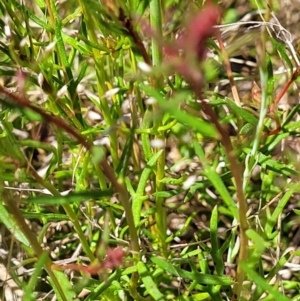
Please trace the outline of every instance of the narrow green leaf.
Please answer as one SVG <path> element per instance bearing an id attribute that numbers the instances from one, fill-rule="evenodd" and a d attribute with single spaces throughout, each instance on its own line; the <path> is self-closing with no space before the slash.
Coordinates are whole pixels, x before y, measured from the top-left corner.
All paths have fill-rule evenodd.
<path id="1" fill-rule="evenodd" d="M 35 0 L 38 6 L 42 9 L 46 8 L 45 7 L 45 1 L 43 0 Z"/>
<path id="2" fill-rule="evenodd" d="M 28 212 L 21 210 L 23 216 L 27 219 L 45 219 L 49 221 L 58 221 L 69 220 L 69 218 L 68 216 L 64 214 L 52 213 L 43 213 L 45 212 L 38 213 L 32 212 Z"/>
<path id="3" fill-rule="evenodd" d="M 248 123 L 247 123 L 240 129 L 239 134 L 242 135 L 250 135 L 254 133 L 255 132 L 255 128 L 252 124 Z"/>
<path id="4" fill-rule="evenodd" d="M 162 183 L 166 184 L 175 185 L 179 185 L 183 184 L 183 183 L 187 178 L 186 174 L 185 176 L 184 174 L 183 176 L 177 179 L 166 177 L 161 180 Z"/>
<path id="5" fill-rule="evenodd" d="M 105 152 L 102 147 L 103 146 L 98 145 L 94 145 L 94 147 L 93 145 L 90 151 L 91 151 L 92 158 L 94 165 L 98 165 L 104 157 L 105 156 Z"/>
<path id="6" fill-rule="evenodd" d="M 209 180 L 213 185 L 220 195 L 222 199 L 228 207 L 230 210 L 233 216 L 238 219 L 238 211 L 236 203 L 234 201 L 229 193 L 227 188 L 217 172 L 214 170 L 208 167 L 203 173 Z"/>
<path id="7" fill-rule="evenodd" d="M 208 274 L 204 274 L 195 272 L 191 272 L 178 268 L 177 268 L 173 265 L 165 260 L 165 259 L 154 256 L 151 256 L 150 259 L 152 262 L 156 264 L 161 268 L 175 276 L 179 276 L 185 279 L 196 281 L 200 284 L 213 285 L 219 285 L 228 286 L 232 284 L 233 284 L 233 280 L 229 277 L 225 276 L 217 276 Z"/>
<path id="8" fill-rule="evenodd" d="M 229 100 L 228 99 L 228 104 L 232 110 L 233 110 L 235 114 L 241 118 L 246 122 L 251 124 L 252 125 L 256 127 L 258 123 L 258 119 L 252 114 L 246 110 L 236 105 L 233 101 Z"/>
<path id="9" fill-rule="evenodd" d="M 75 82 L 75 86 L 77 87 L 84 77 L 86 73 L 86 71 L 88 67 L 88 62 L 84 61 L 81 66 L 80 72 Z"/>
<path id="10" fill-rule="evenodd" d="M 49 257 L 48 253 L 43 251 L 42 256 L 39 257 L 34 269 L 34 271 L 30 278 L 29 282 L 27 284 L 24 288 L 24 295 L 23 300 L 29 301 L 33 301 L 36 300 L 34 296 L 34 290 L 39 280 L 37 279 L 40 277 L 41 277 L 44 267 Z"/>
<path id="11" fill-rule="evenodd" d="M 281 198 L 272 215 L 271 218 L 269 218 L 266 224 L 265 231 L 268 237 L 271 237 L 272 232 L 275 225 L 277 224 L 279 216 L 283 211 L 286 205 L 290 199 L 292 195 L 296 192 L 298 188 L 297 185 L 292 185 L 286 192 L 282 198 Z"/>
<path id="12" fill-rule="evenodd" d="M 280 141 L 281 141 L 286 138 L 290 135 L 287 131 L 286 133 L 279 133 L 278 135 L 274 135 L 271 140 L 264 145 L 260 150 L 260 152 L 266 155 L 270 154 L 274 149 L 275 148 L 279 145 Z"/>
<path id="13" fill-rule="evenodd" d="M 246 232 L 247 235 L 251 240 L 253 244 L 254 245 L 250 248 L 251 252 L 251 255 L 248 257 L 247 262 L 247 263 L 249 267 L 253 267 L 257 265 L 258 264 L 265 249 L 267 244 L 264 240 L 257 232 L 252 229 L 248 229 Z"/>
<path id="14" fill-rule="evenodd" d="M 213 185 L 220 195 L 227 206 L 231 212 L 232 215 L 237 219 L 238 219 L 238 211 L 237 206 L 233 199 L 228 191 L 227 187 L 225 186 L 224 182 L 225 178 L 223 177 L 228 175 L 223 175 L 221 179 L 221 177 L 210 165 L 205 162 L 205 156 L 204 151 L 200 144 L 196 141 L 194 141 L 193 146 L 194 146 L 195 152 L 205 167 L 205 171 L 203 173 Z"/>
<path id="15" fill-rule="evenodd" d="M 91 41 L 84 36 L 79 34 L 78 33 L 78 38 L 83 41 L 86 45 L 90 47 L 101 51 L 106 54 L 110 53 L 110 49 L 106 47 L 101 44 L 96 44 Z"/>
<path id="16" fill-rule="evenodd" d="M 282 58 L 287 64 L 289 67 L 291 71 L 291 75 L 293 72 L 293 64 L 290 59 L 287 53 L 286 46 L 284 43 L 281 43 L 279 42 L 275 39 L 271 37 L 270 36 L 270 40 L 274 47 L 279 53 Z"/>
<path id="17" fill-rule="evenodd" d="M 137 266 L 132 266 L 128 267 L 123 270 L 122 269 L 122 273 L 123 277 L 125 275 L 129 275 L 137 272 Z"/>
<path id="18" fill-rule="evenodd" d="M 271 156 L 267 156 L 260 152 L 259 151 L 257 158 L 258 161 L 260 165 L 265 165 L 268 169 L 273 170 L 273 171 L 278 173 L 279 174 L 287 176 L 292 176 L 299 175 L 299 172 L 293 168 L 290 167 L 285 164 L 278 162 L 280 161 L 274 160 Z M 247 154 L 252 150 L 244 148 L 243 151 Z"/>
<path id="19" fill-rule="evenodd" d="M 50 277 L 48 277 L 49 282 L 51 283 L 52 287 L 54 290 L 59 301 L 68 300 L 76 301 L 80 301 L 77 297 L 76 299 L 76 294 L 72 288 L 72 287 L 68 278 L 67 275 L 60 271 L 53 270 L 53 272 L 59 283 L 62 288 L 63 288 L 64 296 L 62 297 L 57 289 L 54 283 Z"/>
<path id="20" fill-rule="evenodd" d="M 266 280 L 262 278 L 262 277 L 249 267 L 247 263 L 241 262 L 240 261 L 240 265 L 245 272 L 248 277 L 255 283 L 257 284 L 257 286 L 261 288 L 265 293 L 269 294 L 272 298 L 272 300 L 289 301 L 290 301 L 290 299 L 281 294 L 277 289 L 272 286 L 268 284 Z"/>
<path id="21" fill-rule="evenodd" d="M 102 295 L 103 297 L 104 292 L 112 285 L 113 281 L 115 281 L 118 279 L 120 279 L 121 273 L 120 269 L 116 269 L 116 271 L 111 274 L 105 281 L 100 281 L 100 283 L 99 285 L 92 289 L 90 294 L 89 294 L 87 298 L 83 299 L 86 301 L 92 301 L 99 300 L 103 300 L 100 296 Z M 98 284 L 99 282 L 99 281 L 97 282 Z"/>
<path id="22" fill-rule="evenodd" d="M 137 268 L 138 272 L 141 277 L 142 281 L 144 284 L 148 293 L 151 295 L 154 300 L 164 300 L 164 296 L 159 290 L 155 282 L 152 278 L 150 274 L 147 269 L 147 268 L 143 262 L 139 261 L 137 264 Z"/>
<path id="23" fill-rule="evenodd" d="M 300 216 L 300 210 L 296 209 L 292 210 L 299 216 Z"/>
<path id="24" fill-rule="evenodd" d="M 64 33 L 61 34 L 62 40 L 63 42 L 73 47 L 77 50 L 83 55 L 88 56 L 92 55 L 91 54 L 90 50 L 83 44 L 77 40 L 69 36 Z"/>
<path id="25" fill-rule="evenodd" d="M 300 109 L 300 104 L 298 104 L 292 108 L 285 120 L 282 126 L 283 128 L 290 123 L 293 119 L 296 113 L 297 115 Z"/>
<path id="26" fill-rule="evenodd" d="M 70 204 L 76 202 L 81 202 L 86 201 L 92 199 L 99 199 L 107 197 L 112 196 L 113 192 L 112 190 L 107 190 L 103 191 L 87 191 L 75 193 L 69 193 L 68 195 L 64 196 L 41 196 L 27 199 L 26 202 L 35 203 L 33 204 L 53 205 Z"/>
<path id="27" fill-rule="evenodd" d="M 284 266 L 287 261 L 288 263 L 288 261 L 291 256 L 291 254 L 289 254 L 294 252 L 292 250 L 286 254 L 280 258 L 280 259 L 277 263 L 268 273 L 268 274 L 265 278 L 265 279 L 269 284 L 272 280 Z M 260 299 L 261 295 L 265 292 L 263 287 L 261 286 L 257 286 L 255 290 L 252 294 L 252 296 L 250 300 L 248 301 L 256 301 Z M 294 254 L 297 256 L 300 256 L 296 254 Z"/>
<path id="28" fill-rule="evenodd" d="M 13 3 L 13 5 L 21 11 L 24 10 L 28 16 L 32 21 L 40 26 L 44 29 L 49 32 L 54 32 L 53 28 L 47 24 L 47 23 L 42 20 L 34 13 L 25 6 L 19 5 L 21 4 L 14 0 L 10 0 L 11 3 Z"/>
<path id="29" fill-rule="evenodd" d="M 211 246 L 211 254 L 216 266 L 216 271 L 218 275 L 223 275 L 224 273 L 224 265 L 222 255 L 222 253 L 220 253 L 217 229 L 218 231 L 218 209 L 216 205 L 213 209 L 211 216 L 210 222 L 210 226 Z"/>
<path id="30" fill-rule="evenodd" d="M 210 99 L 210 105 L 211 103 L 212 107 L 216 107 L 226 104 L 228 104 L 228 99 L 216 97 L 212 97 L 211 101 Z"/>
<path id="31" fill-rule="evenodd" d="M 70 66 L 65 48 L 62 36 L 61 28 L 61 24 L 59 20 L 60 19 L 56 19 L 55 30 L 56 43 L 59 55 L 60 55 L 62 67 L 63 66 L 65 67 L 67 71 L 70 70 Z M 73 75 L 69 74 L 68 74 L 70 78 L 68 79 L 71 79 Z M 54 7 L 55 7 L 54 3 L 53 6 Z M 57 16 L 58 18 L 58 15 Z"/>
<path id="32" fill-rule="evenodd" d="M 62 21 L 62 25 L 65 26 L 69 23 L 70 23 L 76 19 L 76 18 L 80 18 L 82 15 L 82 11 L 81 7 L 78 7 L 75 11 L 75 12 L 66 16 Z"/>
<path id="33" fill-rule="evenodd" d="M 116 174 L 123 178 L 126 176 L 127 169 L 129 164 L 129 159 L 131 158 L 132 154 L 132 149 L 134 134 L 134 130 L 132 129 L 127 137 L 123 152 L 122 153 L 119 163 L 116 169 Z"/>
<path id="34" fill-rule="evenodd" d="M 175 190 L 171 190 L 169 191 L 164 191 L 154 192 L 153 195 L 158 198 L 168 198 L 179 194 L 182 191 Z"/>
<path id="35" fill-rule="evenodd" d="M 30 245 L 29 241 L 28 240 L 19 227 L 17 223 L 14 219 L 14 216 L 7 211 L 6 207 L 2 204 L 2 200 L 0 200 L 0 220 L 12 234 L 17 240 L 21 242 L 25 245 L 29 247 Z"/>
<path id="36" fill-rule="evenodd" d="M 300 121 L 298 121 L 285 125 L 285 129 L 289 131 L 298 131 L 300 127 Z"/>
<path id="37" fill-rule="evenodd" d="M 204 136 L 213 138 L 218 139 L 218 133 L 215 127 L 211 124 L 199 118 L 185 112 L 180 109 L 178 101 L 175 101 L 175 99 L 170 99 L 169 101 L 165 100 L 163 96 L 157 91 L 146 85 L 141 84 L 141 88 L 149 95 L 155 98 L 161 108 L 165 111 L 170 113 L 180 122 L 186 125 L 195 130 Z"/>
<path id="38" fill-rule="evenodd" d="M 148 162 L 146 167 L 143 171 L 141 175 L 137 189 L 135 194 L 132 200 L 132 209 L 135 225 L 138 225 L 140 220 L 142 204 L 144 200 L 143 196 L 145 192 L 145 188 L 148 180 L 152 171 L 152 169 L 161 155 L 163 151 L 164 150 L 160 150 L 152 156 Z"/>
<path id="39" fill-rule="evenodd" d="M 41 115 L 40 115 L 37 113 L 28 108 L 23 108 L 22 111 L 28 118 L 29 119 L 35 121 L 40 121 L 41 123 L 42 119 Z"/>
<path id="40" fill-rule="evenodd" d="M 43 149 L 49 152 L 53 153 L 55 162 L 57 162 L 57 149 L 52 145 L 48 143 L 44 143 L 36 140 L 30 140 L 24 139 L 26 140 L 22 140 L 18 143 L 22 146 L 25 146 L 30 147 L 36 149 L 41 148 L 39 149 Z"/>

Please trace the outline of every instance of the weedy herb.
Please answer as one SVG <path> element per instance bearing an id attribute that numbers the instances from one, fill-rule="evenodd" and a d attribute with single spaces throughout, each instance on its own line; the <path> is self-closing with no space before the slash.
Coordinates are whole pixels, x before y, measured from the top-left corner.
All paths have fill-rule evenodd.
<path id="1" fill-rule="evenodd" d="M 1 262 L 0 266 L 1 300 L 251 300 L 299 300 L 299 295 L 299 224 L 299 138 L 298 104 L 292 100 L 298 99 L 299 60 L 296 27 L 284 4 L 274 0 L 269 6 L 253 1 L 245 2 L 189 1 L 134 0 L 24 1 L 0 1 L 0 178 Z"/>

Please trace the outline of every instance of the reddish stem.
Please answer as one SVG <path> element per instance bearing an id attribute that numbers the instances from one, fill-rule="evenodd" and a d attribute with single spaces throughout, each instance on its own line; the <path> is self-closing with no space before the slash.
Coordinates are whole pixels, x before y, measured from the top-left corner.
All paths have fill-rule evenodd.
<path id="1" fill-rule="evenodd" d="M 283 88 L 277 96 L 274 102 L 277 106 L 279 102 L 283 96 L 287 91 L 288 89 L 291 85 L 297 78 L 299 74 L 299 68 L 297 68 L 294 72 L 291 79 L 287 82 Z"/>

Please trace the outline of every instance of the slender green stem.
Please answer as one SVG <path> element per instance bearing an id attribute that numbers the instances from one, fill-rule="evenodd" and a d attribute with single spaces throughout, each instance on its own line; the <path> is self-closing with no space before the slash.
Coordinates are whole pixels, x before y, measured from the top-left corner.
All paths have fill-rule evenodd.
<path id="1" fill-rule="evenodd" d="M 164 205 L 164 198 L 158 197 L 156 199 L 156 214 L 155 214 L 157 225 L 157 229 L 159 236 L 162 254 L 166 255 L 167 250 L 166 237 L 167 228 L 166 221 L 166 211 Z M 156 32 L 157 36 L 161 36 L 162 30 L 162 5 L 161 0 L 152 0 L 150 3 L 150 21 L 152 29 Z M 162 191 L 165 185 L 161 182 L 165 175 L 165 149 L 159 158 L 157 162 L 155 185 L 156 189 L 156 192 Z M 160 46 L 155 38 L 152 38 L 152 60 L 153 66 L 160 66 L 162 62 L 162 55 L 161 51 Z M 159 132 L 155 138 L 164 142 L 165 142 L 165 136 L 164 132 Z M 163 125 L 161 121 L 162 120 L 154 119 L 154 129 L 157 129 Z M 157 89 L 160 85 L 160 79 L 155 79 L 155 85 Z M 154 104 L 153 109 L 154 114 L 159 113 L 158 109 Z"/>
<path id="2" fill-rule="evenodd" d="M 63 152 L 63 138 L 62 133 L 60 129 L 58 129 L 56 130 L 57 140 L 57 171 L 61 171 L 62 169 L 62 164 L 63 160 L 62 156 Z M 62 191 L 63 187 L 63 183 L 62 179 L 58 179 L 58 190 L 61 191 Z"/>
<path id="3" fill-rule="evenodd" d="M 156 32 L 156 36 L 161 36 L 162 30 L 162 7 L 161 0 L 152 0 L 150 3 L 150 21 L 152 29 Z M 152 48 L 152 60 L 153 66 L 158 66 L 161 64 L 162 60 L 162 53 L 160 48 L 161 48 L 158 42 L 155 37 L 153 37 L 151 42 Z"/>
<path id="4" fill-rule="evenodd" d="M 265 118 L 267 114 L 268 106 L 268 98 L 267 91 L 268 77 L 267 70 L 261 65 L 259 69 L 260 71 L 261 87 L 262 93 L 260 114 L 257 127 L 256 132 L 251 151 L 247 156 L 245 160 L 245 168 L 243 176 L 243 192 L 245 193 L 248 184 L 253 170 L 257 163 L 257 159 L 258 151 L 263 130 Z M 242 291 L 243 281 L 245 277 L 245 273 L 241 265 L 246 262 L 247 256 L 242 255 L 247 253 L 246 246 L 242 241 L 243 236 L 245 236 L 245 241 L 247 241 L 246 234 L 246 224 L 245 226 L 247 216 L 246 215 L 246 209 L 244 206 L 239 208 L 239 211 L 244 213 L 240 215 L 241 235 L 241 244 L 239 258 L 239 262 L 237 272 L 237 280 L 236 293 L 239 298 Z M 241 220 L 242 217 L 245 220 Z"/>
<path id="5" fill-rule="evenodd" d="M 142 133 L 141 136 L 142 145 L 145 158 L 148 161 L 152 156 L 153 155 L 150 143 L 150 137 L 149 133 Z M 151 126 L 153 117 L 152 115 L 152 111 L 149 109 L 147 109 L 144 115 L 142 125 L 142 130 L 149 130 L 149 129 Z"/>
<path id="6" fill-rule="evenodd" d="M 262 70 L 262 68 L 260 68 L 261 87 L 262 93 L 260 113 L 258 123 L 256 130 L 256 132 L 251 151 L 247 156 L 245 162 L 244 181 L 243 190 L 246 191 L 247 185 L 251 176 L 253 168 L 256 166 L 256 158 L 257 156 L 260 143 L 260 139 L 261 139 L 264 126 L 265 116 L 266 118 L 268 108 L 267 93 L 267 86 L 268 78 L 267 73 Z"/>

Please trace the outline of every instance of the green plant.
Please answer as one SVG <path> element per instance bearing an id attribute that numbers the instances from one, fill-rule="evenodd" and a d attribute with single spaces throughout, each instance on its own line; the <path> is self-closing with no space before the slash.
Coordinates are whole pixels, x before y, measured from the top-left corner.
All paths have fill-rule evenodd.
<path id="1" fill-rule="evenodd" d="M 290 250 L 291 237 L 285 237 L 298 223 L 298 158 L 287 146 L 280 156 L 274 154 L 276 148 L 297 141 L 299 123 L 296 119 L 299 105 L 284 111 L 278 106 L 282 97 L 292 93 L 291 88 L 298 81 L 299 65 L 297 53 L 287 31 L 278 21 L 269 23 L 270 13 L 277 8 L 275 2 L 269 7 L 253 5 L 251 11 L 258 8 L 268 10 L 262 21 L 248 21 L 245 36 L 224 43 L 228 24 L 217 25 L 236 17 L 237 8 L 222 8 L 218 4 L 172 0 L 104 1 L 69 1 L 57 3 L 52 0 L 28 2 L 12 0 L 1 2 L 0 73 L 1 77 L 0 94 L 0 188 L 1 192 L 0 219 L 3 225 L 4 256 L 4 269 L 10 277 L 3 278 L 3 300 L 14 283 L 24 300 L 51 299 L 55 296 L 59 300 L 260 300 L 297 300 L 299 284 L 297 269 L 287 280 L 281 280 L 279 274 L 299 254 Z M 244 99 L 230 60 L 238 47 L 248 40 L 250 53 L 256 53 L 258 68 L 254 76 L 241 76 L 244 84 L 257 82 Z M 269 34 L 266 29 L 259 33 L 250 27 L 268 25 Z M 286 76 L 277 73 L 283 63 L 287 66 Z M 188 14 L 185 25 L 180 19 L 184 11 Z M 229 83 L 222 91 L 221 81 L 227 78 Z M 186 241 L 177 244 L 178 237 Z M 214 57 L 206 55 L 214 51 Z M 234 26 L 245 24 L 236 22 Z M 271 43 L 273 48 L 265 48 Z"/>

